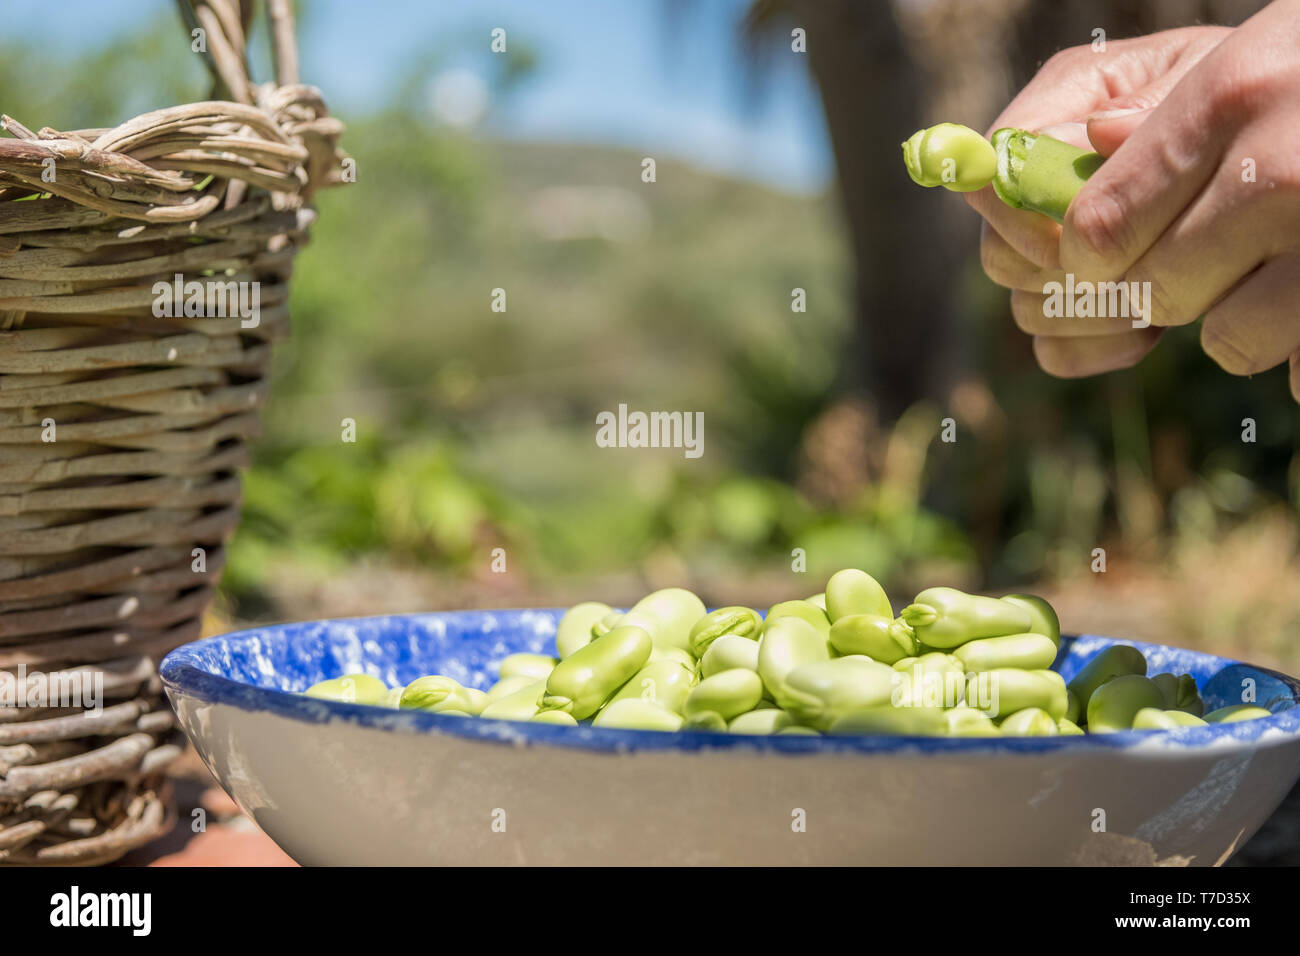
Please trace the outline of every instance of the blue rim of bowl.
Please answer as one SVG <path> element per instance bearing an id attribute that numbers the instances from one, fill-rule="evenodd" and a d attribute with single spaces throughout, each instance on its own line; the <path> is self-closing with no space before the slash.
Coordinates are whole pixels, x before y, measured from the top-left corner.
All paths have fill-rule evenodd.
<path id="1" fill-rule="evenodd" d="M 790 753 L 998 752 L 1016 754 L 1072 750 L 1140 749 L 1154 756 L 1191 749 L 1221 749 L 1235 745 L 1280 745 L 1300 740 L 1300 679 L 1237 660 L 1171 646 L 1124 640 L 1146 654 L 1171 650 L 1196 656 L 1216 667 L 1243 666 L 1276 679 L 1291 691 L 1290 704 L 1267 718 L 1201 727 L 1049 737 L 981 737 L 748 735 L 704 730 L 660 731 L 572 726 L 468 717 L 337 702 L 249 684 L 211 673 L 198 665 L 201 649 L 214 643 L 255 635 L 270 636 L 292 628 L 327 622 L 290 622 L 232 632 L 190 642 L 170 652 L 160 664 L 160 676 L 174 707 L 177 695 L 252 712 L 264 712 L 310 724 L 342 723 L 396 732 L 442 734 L 486 742 L 609 752 L 731 750 Z M 332 620 L 377 621 L 394 617 L 439 618 L 444 612 L 402 615 L 383 615 Z M 1114 642 L 1118 639 L 1085 634 L 1065 638 Z M 498 615 L 555 609 L 493 609 Z M 467 612 L 445 612 L 446 617 Z"/>

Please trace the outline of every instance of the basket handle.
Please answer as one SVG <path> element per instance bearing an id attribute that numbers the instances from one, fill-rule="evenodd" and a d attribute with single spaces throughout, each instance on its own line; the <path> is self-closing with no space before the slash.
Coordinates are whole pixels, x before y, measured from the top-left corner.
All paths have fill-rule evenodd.
<path id="1" fill-rule="evenodd" d="M 255 0 L 177 0 L 179 11 L 189 30 L 202 29 L 206 38 L 204 57 L 216 84 L 214 96 L 249 105 L 255 104 L 256 98 L 247 60 L 247 37 L 251 26 Z M 291 0 L 266 0 L 276 81 L 280 87 L 299 83 L 299 71 Z"/>

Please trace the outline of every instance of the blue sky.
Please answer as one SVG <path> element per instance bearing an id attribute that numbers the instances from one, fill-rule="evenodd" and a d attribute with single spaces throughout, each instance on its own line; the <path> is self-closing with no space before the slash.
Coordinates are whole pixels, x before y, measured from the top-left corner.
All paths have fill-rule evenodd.
<path id="1" fill-rule="evenodd" d="M 504 27 L 509 42 L 526 44 L 539 58 L 535 74 L 487 113 L 486 132 L 513 138 L 614 144 L 685 159 L 704 167 L 798 192 L 824 189 L 833 171 L 817 92 L 807 72 L 806 56 L 790 53 L 788 41 L 778 44 L 761 72 L 760 96 L 749 95 L 738 28 L 748 0 L 514 0 L 302 0 L 301 56 L 304 79 L 322 87 L 335 111 L 343 115 L 383 101 L 412 64 L 433 56 L 435 72 L 453 68 L 484 75 L 497 65 L 488 51 L 491 28 Z M 106 35 L 151 17 L 177 18 L 171 0 L 58 0 L 59 17 L 49 17 L 49 0 L 5 0 L 6 17 L 34 41 L 71 51 L 100 44 Z"/>

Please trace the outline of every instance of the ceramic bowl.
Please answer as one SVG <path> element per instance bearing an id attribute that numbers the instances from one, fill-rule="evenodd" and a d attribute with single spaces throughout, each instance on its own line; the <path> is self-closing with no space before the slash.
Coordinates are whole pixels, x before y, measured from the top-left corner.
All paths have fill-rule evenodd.
<path id="1" fill-rule="evenodd" d="M 1274 672 L 1207 654 L 1136 642 L 1154 672 L 1194 674 L 1208 709 L 1240 702 L 1245 689 L 1274 714 L 1263 720 L 1165 731 L 1055 738 L 755 737 L 702 732 L 668 733 L 497 721 L 331 702 L 297 695 L 316 681 L 352 672 L 370 672 L 396 687 L 428 673 L 443 673 L 471 687 L 488 688 L 503 657 L 516 651 L 553 652 L 557 609 L 455 612 L 296 623 L 202 639 L 173 651 L 161 664 L 162 679 L 181 724 L 209 769 L 242 809 L 293 858 L 303 864 L 366 865 L 487 864 L 859 864 L 906 865 L 1219 864 L 1255 832 L 1300 775 L 1300 681 Z M 1089 635 L 1064 639 L 1056 667 L 1067 679 L 1112 639 Z"/>

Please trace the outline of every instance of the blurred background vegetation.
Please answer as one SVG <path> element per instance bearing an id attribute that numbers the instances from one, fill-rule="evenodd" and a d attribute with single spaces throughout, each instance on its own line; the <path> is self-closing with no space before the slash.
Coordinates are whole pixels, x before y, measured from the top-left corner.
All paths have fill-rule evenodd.
<path id="1" fill-rule="evenodd" d="M 349 75 L 312 54 L 312 37 L 348 33 L 356 5 L 302 3 L 305 76 L 342 102 L 358 183 L 319 195 L 320 220 L 294 278 L 294 336 L 279 350 L 277 375 L 214 623 L 464 606 L 625 602 L 656 586 L 690 585 L 712 603 L 767 603 L 817 591 L 830 570 L 856 564 L 878 575 L 901 602 L 925 584 L 1038 589 L 1058 603 L 1067 627 L 1210 648 L 1296 669 L 1300 598 L 1296 511 L 1300 503 L 1300 420 L 1280 371 L 1233 379 L 1199 353 L 1196 326 L 1172 331 L 1141 368 L 1071 383 L 1042 374 L 1009 315 L 1006 295 L 979 272 L 976 217 L 954 196 L 909 185 L 896 146 L 912 129 L 944 118 L 984 126 L 1053 49 L 1087 42 L 1098 25 L 1114 37 L 1191 22 L 1240 22 L 1258 3 L 1035 0 L 823 0 L 646 0 L 668 40 L 656 54 L 679 79 L 673 95 L 691 98 L 691 61 L 673 51 L 699 22 L 735 41 L 728 62 L 749 112 L 782 92 L 770 64 L 793 57 L 824 110 L 824 149 L 840 173 L 826 185 L 795 189 L 658 151 L 654 142 L 565 142 L 511 135 L 512 109 L 546 78 L 551 50 L 526 30 L 510 30 L 508 57 L 490 55 L 487 35 L 517 4 L 450 3 L 465 28 L 394 67 L 383 96 L 348 99 Z M 68 48 L 9 39 L 0 54 L 6 110 L 28 124 L 89 128 L 204 94 L 204 80 L 167 5 L 141 5 L 139 21 Z M 595 447 L 595 415 L 618 408 L 704 412 L 704 455 Z M 479 117 L 456 114 L 473 91 L 438 89 L 462 42 L 482 51 L 467 63 L 485 93 Z M 807 28 L 808 55 L 790 53 L 790 29 Z M 641 159 L 657 157 L 657 183 L 641 182 Z M 357 421 L 356 443 L 340 441 L 342 419 Z M 792 289 L 806 290 L 807 312 L 791 312 Z M 1095 547 L 1106 549 L 1106 573 L 1090 571 Z M 507 312 L 491 311 L 494 288 L 507 290 Z M 1243 418 L 1257 422 L 1257 441 L 1242 442 Z M 939 439 L 944 418 L 956 421 L 956 442 Z M 807 554 L 806 572 L 791 570 L 794 548 Z M 505 573 L 492 570 L 493 548 L 504 548 Z M 629 30 L 622 43 L 652 44 Z"/>

